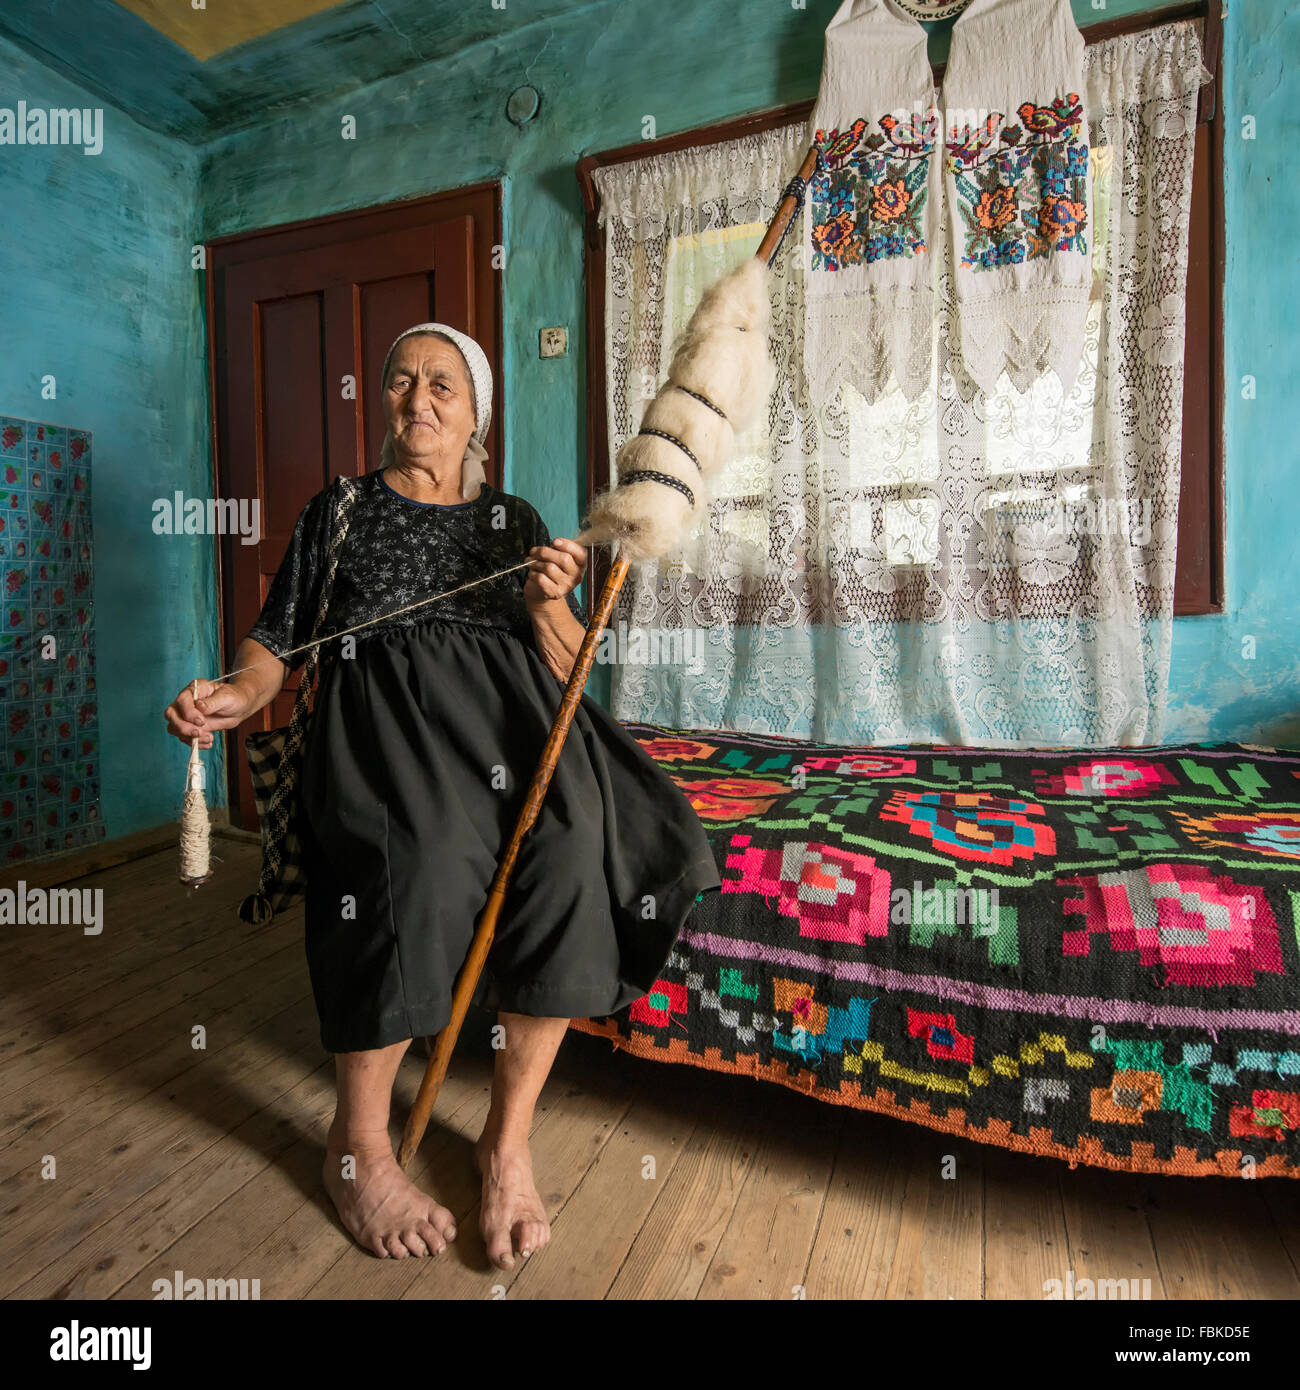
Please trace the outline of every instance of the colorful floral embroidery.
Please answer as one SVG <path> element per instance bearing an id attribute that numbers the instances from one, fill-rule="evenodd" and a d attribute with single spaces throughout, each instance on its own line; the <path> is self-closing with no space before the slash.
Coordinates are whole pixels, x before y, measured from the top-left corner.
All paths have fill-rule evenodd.
<path id="1" fill-rule="evenodd" d="M 896 822 L 940 849 L 962 859 L 1010 867 L 1017 859 L 1031 860 L 1037 856 L 1056 852 L 1055 831 L 1048 825 L 1030 818 L 1044 815 L 1044 808 L 1036 803 L 981 793 L 944 791 L 916 793 L 896 791 L 880 813 L 882 820 Z"/>
<path id="2" fill-rule="evenodd" d="M 1112 797 L 1146 796 L 1158 793 L 1160 786 L 1178 786 L 1177 779 L 1161 763 L 1119 757 L 1107 759 L 1091 760 L 1065 765 L 1057 772 L 1033 769 L 1037 790 L 1041 796 Z"/>
<path id="3" fill-rule="evenodd" d="M 890 874 L 879 867 L 873 857 L 813 841 L 792 840 L 777 848 L 752 848 L 749 835 L 734 835 L 726 863 L 739 877 L 723 880 L 722 893 L 755 893 L 775 897 L 779 913 L 797 921 L 800 936 L 864 945 L 869 938 L 888 935 L 891 888 Z"/>
<path id="4" fill-rule="evenodd" d="M 886 777 L 900 777 L 915 774 L 917 770 L 916 759 L 892 755 L 856 754 L 844 754 L 829 756 L 810 756 L 803 759 L 802 764 L 806 769 L 833 772 L 843 776 Z"/>
<path id="5" fill-rule="evenodd" d="M 906 1010 L 908 1036 L 925 1039 L 929 1056 L 938 1060 L 951 1060 L 974 1063 L 974 1038 L 958 1031 L 955 1015 L 918 1011 L 908 1006 Z"/>
<path id="6" fill-rule="evenodd" d="M 701 820 L 713 822 L 727 822 L 761 815 L 771 810 L 777 798 L 789 792 L 788 784 L 743 776 L 697 780 L 687 777 L 673 777 Z"/>
<path id="7" fill-rule="evenodd" d="M 1180 809 L 1174 812 L 1181 827 L 1195 843 L 1209 848 L 1237 851 L 1252 851 L 1271 857 L 1300 859 L 1300 812 L 1260 812 L 1241 814 L 1194 816 L 1189 811 Z"/>
<path id="8" fill-rule="evenodd" d="M 659 762 L 706 759 L 716 750 L 715 745 L 691 739 L 653 738 L 638 740 L 648 755 Z"/>
<path id="9" fill-rule="evenodd" d="M 923 223 L 931 158 L 937 142 L 939 118 L 933 109 L 904 122 L 889 114 L 878 119 L 879 130 L 868 133 L 869 121 L 858 117 L 847 130 L 815 131 L 815 142 L 821 154 L 820 168 L 810 183 L 813 223 L 813 268 L 833 271 L 853 265 L 921 254 L 927 250 Z"/>
<path id="10" fill-rule="evenodd" d="M 1285 1092 L 1270 1090 L 1255 1090 L 1252 1095 L 1252 1106 L 1233 1106 L 1230 1112 L 1229 1132 L 1233 1138 L 1256 1137 L 1283 1142 L 1287 1131 L 1300 1129 L 1300 1092 Z"/>
<path id="11" fill-rule="evenodd" d="M 1257 973 L 1284 974 L 1277 922 L 1263 888 L 1214 874 L 1208 865 L 1193 863 L 1162 863 L 1135 869 L 1059 877 L 1058 885 L 1076 887 L 1081 895 L 1063 900 L 1064 915 L 1083 919 L 1081 925 L 1062 934 L 1062 952 L 1065 957 L 1089 956 L 1093 937 L 1108 938 L 1114 951 L 1137 951 L 1141 967 L 1163 966 L 1162 988 L 1172 985 L 1205 987 L 1254 986 Z"/>
<path id="12" fill-rule="evenodd" d="M 1047 257 L 1056 252 L 1076 251 L 1086 255 L 1088 145 L 1084 143 L 1082 106 L 1078 94 L 1072 93 L 1041 107 L 1027 101 L 1017 109 L 1018 125 L 996 111 L 981 123 L 950 128 L 946 144 L 948 171 L 954 175 L 959 211 L 967 231 L 962 266 L 980 271 Z"/>

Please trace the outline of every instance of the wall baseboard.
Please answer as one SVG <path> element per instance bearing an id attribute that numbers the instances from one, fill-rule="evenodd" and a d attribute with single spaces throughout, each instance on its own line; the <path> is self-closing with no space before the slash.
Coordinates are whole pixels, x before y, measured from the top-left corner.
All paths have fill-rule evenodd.
<path id="1" fill-rule="evenodd" d="M 162 825 L 53 858 L 34 861 L 26 865 L 6 866 L 0 873 L 0 888 L 15 888 L 20 880 L 28 888 L 50 888 L 136 859 L 163 852 L 179 853 L 179 822 L 169 822 Z M 260 835 L 215 820 L 210 827 L 213 837 L 254 845 L 260 842 Z"/>

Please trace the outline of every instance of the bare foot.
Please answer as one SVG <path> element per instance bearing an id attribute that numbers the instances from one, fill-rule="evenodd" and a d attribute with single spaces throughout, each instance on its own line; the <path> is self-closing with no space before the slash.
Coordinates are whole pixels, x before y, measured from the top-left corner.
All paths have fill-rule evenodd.
<path id="1" fill-rule="evenodd" d="M 475 1145 L 475 1166 L 483 1177 L 480 1225 L 490 1261 L 504 1269 L 514 1269 L 514 1250 L 526 1259 L 549 1242 L 551 1232 L 544 1205 L 535 1185 L 527 1144 L 493 1143 L 484 1134 Z"/>
<path id="2" fill-rule="evenodd" d="M 349 1141 L 330 1133 L 322 1172 L 324 1185 L 345 1227 L 362 1247 L 380 1258 L 434 1255 L 441 1253 L 455 1236 L 454 1216 L 409 1180 L 398 1165 L 387 1136 L 371 1141 Z M 344 1177 L 344 1158 L 352 1156 L 351 1177 Z"/>

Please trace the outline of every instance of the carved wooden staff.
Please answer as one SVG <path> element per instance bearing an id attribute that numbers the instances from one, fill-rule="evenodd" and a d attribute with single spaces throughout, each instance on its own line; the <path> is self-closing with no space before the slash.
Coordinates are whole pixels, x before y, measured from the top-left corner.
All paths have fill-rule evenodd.
<path id="1" fill-rule="evenodd" d="M 772 391 L 774 371 L 767 352 L 768 296 L 767 274 L 817 165 L 818 153 L 814 144 L 788 189 L 753 259 L 712 286 L 702 298 L 675 351 L 667 383 L 647 407 L 639 433 L 622 446 L 616 462 L 618 486 L 596 500 L 578 543 L 589 545 L 617 539 L 620 543 L 512 834 L 501 857 L 454 992 L 450 1020 L 439 1033 L 404 1131 L 397 1162 L 405 1169 L 423 1137 L 461 1028 L 487 960 L 522 842 L 537 820 L 592 666 L 600 636 L 608 622 L 632 560 L 652 559 L 678 544 L 708 507 L 702 484 L 726 463 L 735 435 L 747 427 Z"/>

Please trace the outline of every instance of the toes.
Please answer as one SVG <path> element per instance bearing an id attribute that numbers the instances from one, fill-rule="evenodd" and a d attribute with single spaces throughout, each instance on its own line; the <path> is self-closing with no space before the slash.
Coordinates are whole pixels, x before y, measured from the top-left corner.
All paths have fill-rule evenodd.
<path id="1" fill-rule="evenodd" d="M 455 1238 L 456 1232 L 455 1219 L 450 1210 L 431 1202 L 427 1223 L 432 1225 L 435 1229 L 445 1240 L 449 1241 Z"/>
<path id="2" fill-rule="evenodd" d="M 400 1238 L 407 1251 L 412 1255 L 418 1257 L 426 1257 L 431 1253 L 430 1248 L 426 1243 L 421 1234 L 414 1226 L 402 1231 Z"/>
<path id="3" fill-rule="evenodd" d="M 495 1265 L 504 1269 L 513 1269 L 516 1263 L 510 1243 L 508 1239 L 498 1234 L 494 1239 L 485 1241 L 489 1260 Z"/>
<path id="4" fill-rule="evenodd" d="M 395 1233 L 382 1238 L 390 1256 L 397 1259 L 406 1258 L 409 1253 L 400 1236 Z"/>
<path id="5" fill-rule="evenodd" d="M 429 1254 L 436 1255 L 442 1252 L 446 1247 L 446 1242 L 441 1232 L 431 1223 L 427 1221 L 419 1221 L 415 1226 L 414 1233 L 421 1239 Z"/>
<path id="6" fill-rule="evenodd" d="M 516 1223 L 514 1245 L 525 1259 L 546 1244 L 549 1238 L 549 1229 L 546 1224 L 534 1219 L 527 1219 Z"/>
<path id="7" fill-rule="evenodd" d="M 366 1247 L 371 1253 L 380 1258 L 389 1258 L 389 1252 L 382 1237 L 377 1236 L 370 1240 Z"/>

